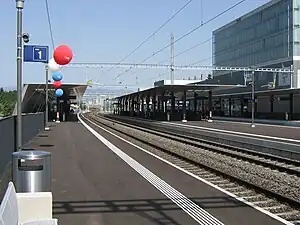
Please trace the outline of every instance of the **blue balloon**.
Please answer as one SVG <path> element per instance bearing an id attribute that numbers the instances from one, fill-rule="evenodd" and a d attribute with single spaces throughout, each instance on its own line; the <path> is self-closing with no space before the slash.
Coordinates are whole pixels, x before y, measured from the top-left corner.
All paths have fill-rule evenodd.
<path id="1" fill-rule="evenodd" d="M 52 79 L 55 81 L 59 81 L 62 80 L 63 76 L 63 74 L 61 72 L 57 71 L 58 72 L 54 72 L 52 75 Z"/>
<path id="2" fill-rule="evenodd" d="M 63 94 L 63 90 L 61 89 L 57 89 L 55 92 L 55 93 L 57 97 L 61 97 Z"/>

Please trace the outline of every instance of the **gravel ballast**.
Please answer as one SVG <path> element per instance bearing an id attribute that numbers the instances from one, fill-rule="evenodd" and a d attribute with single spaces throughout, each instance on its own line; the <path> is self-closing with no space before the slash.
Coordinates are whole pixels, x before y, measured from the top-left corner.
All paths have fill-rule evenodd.
<path id="1" fill-rule="evenodd" d="M 236 178 L 263 188 L 295 200 L 299 202 L 300 196 L 300 178 L 296 176 L 290 175 L 276 170 L 272 170 L 268 168 L 233 158 L 225 155 L 216 153 L 189 145 L 181 143 L 162 137 L 128 127 L 103 119 L 96 117 L 100 122 L 120 131 L 133 136 L 141 140 L 152 144 L 171 152 L 179 155 L 200 164 L 229 175 Z"/>

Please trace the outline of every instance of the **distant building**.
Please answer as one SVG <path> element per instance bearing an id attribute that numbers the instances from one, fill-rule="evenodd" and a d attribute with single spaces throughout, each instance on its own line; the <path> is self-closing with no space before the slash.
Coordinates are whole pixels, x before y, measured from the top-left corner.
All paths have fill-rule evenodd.
<path id="1" fill-rule="evenodd" d="M 213 32 L 213 60 L 212 64 L 215 66 L 238 67 L 275 68 L 293 68 L 294 73 L 262 72 L 255 72 L 255 118 L 268 119 L 286 119 L 286 114 L 288 114 L 290 119 L 300 119 L 300 77 L 300 0 L 272 0 L 248 13 L 214 31 Z M 213 116 L 251 117 L 252 106 L 251 95 L 251 73 L 240 71 L 213 71 L 213 79 L 205 81 L 201 83 L 228 84 L 238 84 L 247 86 L 230 90 L 218 91 L 213 92 Z M 205 108 L 208 105 L 207 100 L 199 100 L 200 105 Z"/>
<path id="2" fill-rule="evenodd" d="M 174 85 L 185 85 L 194 83 L 198 83 L 202 81 L 203 80 L 174 80 Z M 158 81 L 154 83 L 154 87 L 156 87 L 166 85 L 171 85 L 171 80 L 162 80 Z"/>
<path id="3" fill-rule="evenodd" d="M 292 87 L 296 88 L 300 88 L 300 75 L 299 71 L 300 67 L 300 21 L 299 0 L 273 0 L 214 31 L 213 34 L 213 66 L 220 66 L 243 67 L 249 67 L 253 66 L 257 67 L 280 68 L 290 68 L 293 64 L 295 72 L 292 76 L 285 74 L 281 74 L 263 73 L 257 74 L 258 78 L 258 83 L 257 90 L 266 90 L 266 84 L 274 82 L 275 89 L 284 89 Z M 221 82 L 241 82 L 243 77 L 247 75 L 242 72 L 214 71 L 213 77 Z"/>

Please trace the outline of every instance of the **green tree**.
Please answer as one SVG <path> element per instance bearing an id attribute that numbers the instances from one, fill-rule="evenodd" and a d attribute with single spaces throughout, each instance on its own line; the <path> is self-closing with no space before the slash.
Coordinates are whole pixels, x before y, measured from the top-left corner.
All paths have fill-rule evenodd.
<path id="1" fill-rule="evenodd" d="M 3 116 L 8 116 L 12 114 L 15 106 L 16 100 L 16 91 L 4 91 L 4 89 L 2 88 L 0 88 L 0 114 Z"/>

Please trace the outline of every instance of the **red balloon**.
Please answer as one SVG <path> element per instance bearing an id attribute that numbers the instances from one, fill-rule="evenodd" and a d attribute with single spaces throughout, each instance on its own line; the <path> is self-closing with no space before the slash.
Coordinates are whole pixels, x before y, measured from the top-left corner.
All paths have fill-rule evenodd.
<path id="1" fill-rule="evenodd" d="M 53 84 L 54 88 L 56 89 L 60 88 L 62 84 L 61 81 L 54 81 Z"/>
<path id="2" fill-rule="evenodd" d="M 66 45 L 59 45 L 54 51 L 53 57 L 56 63 L 60 65 L 65 65 L 69 63 L 72 59 L 73 55 L 72 50 Z"/>

